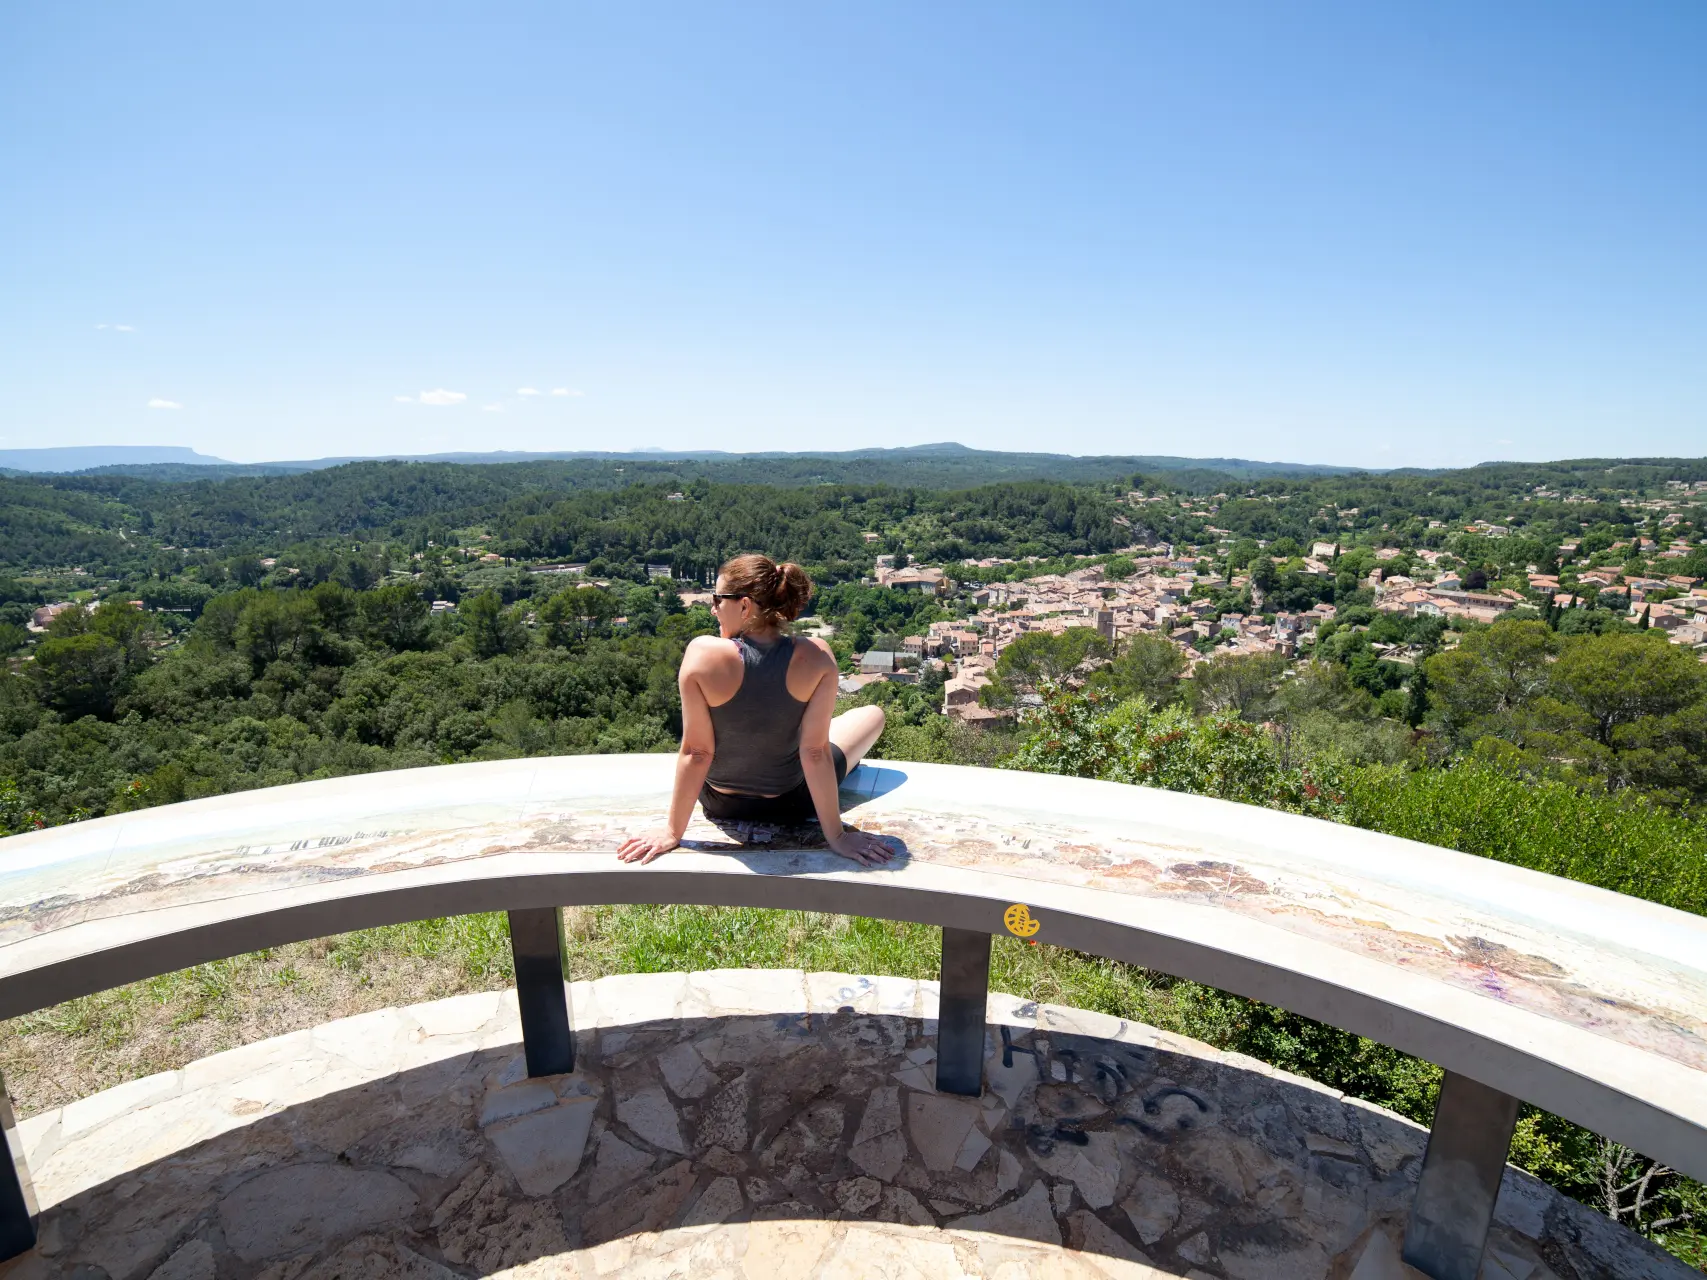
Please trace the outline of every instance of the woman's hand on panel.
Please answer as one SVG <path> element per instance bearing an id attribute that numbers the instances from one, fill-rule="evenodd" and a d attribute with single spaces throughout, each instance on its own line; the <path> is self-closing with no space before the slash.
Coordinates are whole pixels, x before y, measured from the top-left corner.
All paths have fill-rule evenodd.
<path id="1" fill-rule="evenodd" d="M 827 838 L 828 847 L 839 855 L 864 865 L 880 865 L 893 859 L 895 851 L 888 838 L 851 828 L 845 828 L 838 837 Z"/>
<path id="2" fill-rule="evenodd" d="M 621 861 L 632 863 L 648 863 L 678 846 L 680 838 L 666 826 L 658 826 L 639 835 L 628 837 L 619 848 L 618 856 Z"/>

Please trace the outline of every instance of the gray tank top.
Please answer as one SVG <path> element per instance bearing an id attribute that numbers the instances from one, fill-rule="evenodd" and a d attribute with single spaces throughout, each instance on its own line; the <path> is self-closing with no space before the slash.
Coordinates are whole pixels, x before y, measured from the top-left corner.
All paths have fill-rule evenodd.
<path id="1" fill-rule="evenodd" d="M 734 696 L 721 705 L 709 708 L 714 734 L 714 757 L 706 780 L 721 790 L 750 795 L 778 795 L 791 790 L 805 781 L 799 758 L 800 729 L 807 703 L 795 699 L 787 690 L 786 679 L 796 642 L 792 636 L 784 636 L 763 648 L 744 635 L 734 638 L 744 661 L 743 680 Z"/>

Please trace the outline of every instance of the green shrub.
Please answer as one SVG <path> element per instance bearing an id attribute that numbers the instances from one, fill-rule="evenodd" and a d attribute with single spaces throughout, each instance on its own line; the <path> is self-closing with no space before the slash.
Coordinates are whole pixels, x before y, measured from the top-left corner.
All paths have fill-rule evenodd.
<path id="1" fill-rule="evenodd" d="M 1041 706 L 1028 710 L 1021 723 L 1028 736 L 1006 764 L 1010 768 L 1116 781 L 1214 797 L 1337 820 L 1344 802 L 1342 768 L 1333 761 L 1288 765 L 1275 738 L 1261 726 L 1249 724 L 1230 711 L 1197 717 L 1178 704 L 1157 709 L 1142 701 L 1109 703 L 1093 692 L 1081 693 L 1044 681 Z"/>
<path id="2" fill-rule="evenodd" d="M 1358 826 L 1523 866 L 1698 914 L 1707 914 L 1707 824 L 1694 814 L 1661 807 L 1628 792 L 1613 795 L 1585 792 L 1566 783 L 1512 774 L 1486 761 L 1471 759 L 1446 768 L 1408 770 L 1396 767 L 1372 767 L 1354 771 L 1348 780 L 1344 819 Z"/>

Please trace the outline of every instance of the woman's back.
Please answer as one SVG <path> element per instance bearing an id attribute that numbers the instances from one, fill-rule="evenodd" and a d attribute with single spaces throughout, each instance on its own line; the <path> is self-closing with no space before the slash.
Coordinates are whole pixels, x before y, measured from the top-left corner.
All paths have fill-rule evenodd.
<path id="1" fill-rule="evenodd" d="M 800 566 L 752 554 L 734 557 L 720 568 L 710 607 L 720 635 L 695 637 L 688 645 L 678 677 L 683 729 L 667 823 L 625 841 L 618 852 L 623 861 L 646 863 L 680 843 L 697 804 L 711 822 L 791 825 L 816 819 L 831 850 L 866 866 L 887 862 L 893 852 L 881 837 L 844 827 L 840 819 L 838 784 L 875 742 L 884 725 L 881 709 L 866 705 L 835 716 L 838 664 L 834 653 L 818 638 L 796 643 L 784 630 L 808 602 L 812 586 Z"/>
<path id="2" fill-rule="evenodd" d="M 800 727 L 808 703 L 794 697 L 787 685 L 795 648 L 794 637 L 780 634 L 768 645 L 760 645 L 744 634 L 733 639 L 744 663 L 740 683 L 732 697 L 718 705 L 708 706 L 715 740 L 715 754 L 706 781 L 723 791 L 749 795 L 778 795 L 800 785 L 804 778 L 799 756 Z"/>

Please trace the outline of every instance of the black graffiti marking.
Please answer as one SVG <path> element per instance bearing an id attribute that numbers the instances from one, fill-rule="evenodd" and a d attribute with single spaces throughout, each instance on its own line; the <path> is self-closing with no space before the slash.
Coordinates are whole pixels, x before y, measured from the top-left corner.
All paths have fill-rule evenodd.
<path id="1" fill-rule="evenodd" d="M 1118 1063 L 1105 1055 L 1096 1059 L 1095 1070 L 1096 1092 L 1103 1102 L 1112 1104 L 1129 1086 L 1127 1076 Z"/>
<path id="2" fill-rule="evenodd" d="M 1185 1098 L 1197 1108 L 1197 1115 L 1182 1115 L 1174 1121 L 1174 1127 L 1180 1130 L 1188 1130 L 1194 1127 L 1199 1117 L 1212 1114 L 1212 1107 L 1205 1099 L 1188 1089 L 1178 1086 L 1166 1086 L 1145 1097 L 1141 1106 L 1146 1116 L 1160 1116 L 1163 1102 L 1170 1097 L 1177 1096 Z M 1161 1127 L 1133 1117 L 1122 1117 L 1122 1122 L 1134 1125 L 1147 1132 L 1152 1132 Z"/>

